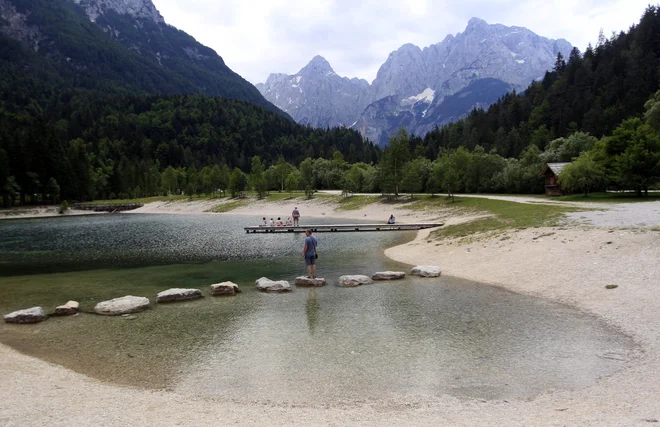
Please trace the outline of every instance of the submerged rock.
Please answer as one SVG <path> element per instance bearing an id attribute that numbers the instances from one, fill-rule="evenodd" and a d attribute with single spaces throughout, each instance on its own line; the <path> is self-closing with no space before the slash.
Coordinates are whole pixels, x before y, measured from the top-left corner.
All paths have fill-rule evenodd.
<path id="1" fill-rule="evenodd" d="M 210 285 L 211 291 L 211 295 L 218 296 L 233 296 L 237 293 L 241 292 L 237 284 L 230 281 L 229 281 L 219 283 Z"/>
<path id="2" fill-rule="evenodd" d="M 37 323 L 45 320 L 45 314 L 42 307 L 32 307 L 32 308 L 15 311 L 3 316 L 5 323 L 15 323 L 22 324 Z"/>
<path id="3" fill-rule="evenodd" d="M 340 286 L 347 287 L 356 287 L 361 285 L 370 284 L 374 284 L 373 280 L 369 277 L 364 275 L 342 275 L 339 279 Z"/>
<path id="4" fill-rule="evenodd" d="M 57 307 L 56 306 L 54 314 L 58 316 L 71 315 L 78 313 L 79 309 L 79 303 L 75 301 L 69 301 L 65 304 Z"/>
<path id="5" fill-rule="evenodd" d="M 412 275 L 423 277 L 438 277 L 441 275 L 441 271 L 440 267 L 436 266 L 417 266 L 412 269 L 411 274 Z"/>
<path id="6" fill-rule="evenodd" d="M 142 311 L 149 307 L 150 305 L 149 299 L 145 297 L 126 296 L 98 303 L 92 310 L 98 314 L 109 315 L 117 315 L 137 312 Z"/>
<path id="7" fill-rule="evenodd" d="M 200 289 L 194 289 L 172 288 L 158 293 L 156 300 L 158 303 L 167 302 L 171 302 L 189 300 L 199 298 L 202 296 Z"/>
<path id="8" fill-rule="evenodd" d="M 382 280 L 396 280 L 403 279 L 405 276 L 405 272 L 389 271 L 384 271 L 382 272 L 376 272 L 372 277 L 373 280 L 381 281 Z"/>
<path id="9" fill-rule="evenodd" d="M 305 287 L 321 287 L 326 285 L 326 279 L 322 278 L 312 278 L 305 276 L 301 276 L 296 278 L 295 283 L 296 286 Z"/>
<path id="10" fill-rule="evenodd" d="M 286 292 L 291 291 L 291 286 L 288 281 L 273 281 L 267 278 L 263 277 L 256 280 L 256 286 L 259 291 L 268 292 Z"/>

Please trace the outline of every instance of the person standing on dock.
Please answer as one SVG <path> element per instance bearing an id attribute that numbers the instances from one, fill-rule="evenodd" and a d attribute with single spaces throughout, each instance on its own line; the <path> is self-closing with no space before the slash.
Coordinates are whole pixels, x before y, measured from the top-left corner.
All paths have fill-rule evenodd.
<path id="1" fill-rule="evenodd" d="M 304 243 L 303 255 L 308 272 L 308 277 L 312 278 L 316 278 L 316 260 L 318 257 L 316 250 L 317 245 L 317 241 L 316 237 L 312 236 L 312 229 L 307 229 L 305 233 L 306 237 Z"/>
<path id="2" fill-rule="evenodd" d="M 293 221 L 293 225 L 297 227 L 299 224 L 300 212 L 299 212 L 297 207 L 294 207 L 294 209 L 292 213 Z"/>

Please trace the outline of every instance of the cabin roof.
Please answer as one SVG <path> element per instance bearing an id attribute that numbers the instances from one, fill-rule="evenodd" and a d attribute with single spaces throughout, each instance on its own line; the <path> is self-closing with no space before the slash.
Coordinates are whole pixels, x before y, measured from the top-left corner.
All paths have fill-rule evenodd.
<path id="1" fill-rule="evenodd" d="M 553 172 L 554 175 L 557 176 L 562 172 L 566 165 L 570 164 L 570 162 L 561 162 L 559 163 L 547 163 L 540 175 L 542 176 L 547 174 L 548 169 Z"/>

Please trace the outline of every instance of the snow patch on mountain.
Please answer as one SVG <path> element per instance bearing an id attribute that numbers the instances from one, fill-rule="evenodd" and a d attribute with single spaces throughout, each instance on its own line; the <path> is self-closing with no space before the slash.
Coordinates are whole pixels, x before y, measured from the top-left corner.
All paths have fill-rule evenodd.
<path id="1" fill-rule="evenodd" d="M 416 95 L 405 98 L 402 104 L 407 105 L 416 104 L 414 103 L 421 102 L 429 103 L 433 102 L 435 94 L 435 90 L 427 87 L 424 91 Z"/>

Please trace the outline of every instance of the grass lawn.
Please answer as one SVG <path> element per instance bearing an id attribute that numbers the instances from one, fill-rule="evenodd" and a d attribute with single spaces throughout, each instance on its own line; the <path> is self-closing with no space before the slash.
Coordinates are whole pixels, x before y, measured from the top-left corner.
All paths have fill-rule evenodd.
<path id="1" fill-rule="evenodd" d="M 358 210 L 370 204 L 378 202 L 385 198 L 378 196 L 371 196 L 355 195 L 349 197 L 339 196 L 335 196 L 338 204 L 338 210 Z"/>
<path id="2" fill-rule="evenodd" d="M 491 216 L 461 224 L 444 227 L 432 233 L 434 238 L 460 238 L 470 236 L 479 233 L 495 233 L 507 230 L 559 225 L 564 213 L 584 210 L 559 205 L 537 204 L 530 204 L 480 198 L 456 197 L 454 202 L 448 200 L 444 197 L 422 197 L 408 208 L 419 210 L 433 210 L 454 211 L 458 214 L 465 215 L 476 215 L 483 214 Z"/>
<path id="3" fill-rule="evenodd" d="M 245 198 L 241 199 L 237 199 L 229 202 L 223 203 L 217 205 L 213 208 L 209 210 L 209 212 L 220 213 L 228 212 L 230 211 L 246 205 L 250 203 L 250 198 Z"/>
<path id="4" fill-rule="evenodd" d="M 186 195 L 153 196 L 149 197 L 130 199 L 96 200 L 88 203 L 95 204 L 109 204 L 138 203 L 145 204 L 153 202 L 163 202 L 186 201 L 195 201 L 219 199 L 225 198 L 218 194 L 210 195 L 195 195 L 191 198 Z"/>

